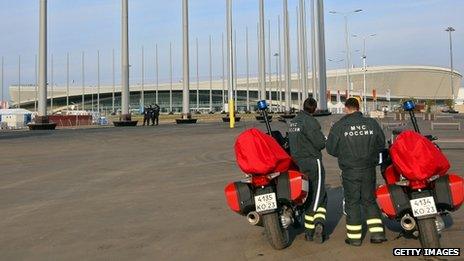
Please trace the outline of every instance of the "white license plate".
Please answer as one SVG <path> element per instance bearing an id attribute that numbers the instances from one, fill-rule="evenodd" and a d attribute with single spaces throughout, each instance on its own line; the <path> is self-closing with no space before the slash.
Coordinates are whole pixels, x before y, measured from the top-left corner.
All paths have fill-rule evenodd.
<path id="1" fill-rule="evenodd" d="M 256 212 L 261 212 L 271 210 L 273 210 L 277 208 L 276 195 L 275 193 L 267 193 L 269 194 L 258 195 L 260 196 L 255 196 L 255 200 Z"/>
<path id="2" fill-rule="evenodd" d="M 410 200 L 412 211 L 414 217 L 419 217 L 437 214 L 437 211 L 433 196 L 429 196 L 431 197 L 427 197 Z"/>

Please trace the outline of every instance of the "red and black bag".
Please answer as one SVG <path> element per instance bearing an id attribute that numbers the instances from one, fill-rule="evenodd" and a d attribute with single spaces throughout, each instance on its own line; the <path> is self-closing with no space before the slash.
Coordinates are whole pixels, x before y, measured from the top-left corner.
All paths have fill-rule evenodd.
<path id="1" fill-rule="evenodd" d="M 441 176 L 446 174 L 450 167 L 449 162 L 443 153 L 429 140 L 418 133 L 413 131 L 405 131 L 398 136 L 391 148 L 390 153 L 395 168 L 406 178 L 413 183 L 416 182 L 421 182 L 435 175 L 439 175 Z"/>
<path id="2" fill-rule="evenodd" d="M 236 140 L 235 149 L 236 161 L 242 171 L 248 174 L 259 175 L 266 175 L 271 173 L 287 171 L 292 163 L 292 159 L 284 149 L 270 136 L 255 128 L 251 128 L 241 133 Z"/>

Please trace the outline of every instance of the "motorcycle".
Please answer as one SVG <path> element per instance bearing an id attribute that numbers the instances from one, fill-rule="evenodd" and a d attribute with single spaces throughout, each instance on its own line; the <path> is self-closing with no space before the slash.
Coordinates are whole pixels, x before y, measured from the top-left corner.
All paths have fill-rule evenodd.
<path id="1" fill-rule="evenodd" d="M 408 111 L 415 131 L 394 131 L 393 137 L 389 142 L 389 148 L 381 158 L 385 158 L 381 165 L 381 172 L 387 184 L 378 187 L 376 191 L 377 202 L 384 215 L 393 220 L 399 221 L 402 229 L 401 234 L 419 238 L 422 248 L 440 248 L 440 234 L 445 227 L 443 217 L 451 212 L 458 210 L 464 201 L 464 179 L 457 175 L 448 173 L 449 163 L 437 145 L 433 142 L 438 138 L 430 135 L 426 136 L 421 135 L 414 112 L 415 106 L 414 101 L 406 101 L 403 105 L 404 110 Z M 427 149 L 417 151 L 417 145 Z M 435 168 L 432 172 L 430 168 Z"/>
<path id="2" fill-rule="evenodd" d="M 292 226 L 296 228 L 302 225 L 304 214 L 303 206 L 307 200 L 309 186 L 306 176 L 299 172 L 297 168 L 292 162 L 288 152 L 288 140 L 278 131 L 272 131 L 269 121 L 266 101 L 259 101 L 258 106 L 266 125 L 267 135 L 256 129 L 247 130 L 238 137 L 235 146 L 236 155 L 238 164 L 247 175 L 240 181 L 229 183 L 225 188 L 225 195 L 227 203 L 231 210 L 246 217 L 249 224 L 264 227 L 266 236 L 270 244 L 274 249 L 279 250 L 288 247 L 290 243 L 289 230 Z M 279 167 L 256 169 L 260 158 L 264 160 L 262 166 L 273 162 L 271 155 L 264 155 L 270 151 L 275 151 L 279 156 L 278 164 L 282 164 Z M 246 156 L 240 156 L 240 150 L 244 147 L 253 147 L 255 143 L 261 148 L 251 153 L 249 151 L 245 152 Z M 254 157 L 253 161 L 249 160 L 250 157 Z M 265 149 L 261 146 L 270 146 Z M 259 140 L 264 141 L 259 144 Z"/>

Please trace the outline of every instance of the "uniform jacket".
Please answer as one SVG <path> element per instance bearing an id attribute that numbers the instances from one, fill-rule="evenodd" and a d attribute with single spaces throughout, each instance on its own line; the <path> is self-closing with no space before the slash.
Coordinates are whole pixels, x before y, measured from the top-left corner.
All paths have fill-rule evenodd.
<path id="1" fill-rule="evenodd" d="M 304 111 L 300 111 L 297 115 L 291 122 L 289 125 L 289 143 L 292 156 L 295 160 L 311 158 L 315 158 L 320 159 L 322 158 L 321 150 L 325 149 L 325 137 L 321 131 L 321 127 L 318 121 L 310 114 Z"/>
<path id="2" fill-rule="evenodd" d="M 364 117 L 361 112 L 356 112 L 345 116 L 339 121 L 332 126 L 327 143 L 327 152 L 331 155 L 338 158 L 339 165 L 342 170 L 357 169 L 365 169 L 375 167 L 379 161 L 379 154 L 385 147 L 385 136 L 380 126 L 374 119 L 370 118 Z"/>

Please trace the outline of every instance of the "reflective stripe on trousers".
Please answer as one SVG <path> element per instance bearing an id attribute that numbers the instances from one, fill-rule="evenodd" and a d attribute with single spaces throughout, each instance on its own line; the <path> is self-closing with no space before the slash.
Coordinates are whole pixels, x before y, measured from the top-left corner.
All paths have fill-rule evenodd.
<path id="1" fill-rule="evenodd" d="M 379 218 L 370 218 L 372 219 L 367 219 L 366 222 L 368 226 L 370 234 L 371 233 L 384 233 L 384 227 L 381 219 Z"/>
<path id="2" fill-rule="evenodd" d="M 346 227 L 347 231 L 347 238 L 352 239 L 361 239 L 362 235 L 362 225 L 348 225 L 347 223 Z"/>
<path id="3" fill-rule="evenodd" d="M 305 215 L 305 228 L 311 230 L 315 229 L 314 218 L 314 216 L 309 215 Z"/>

